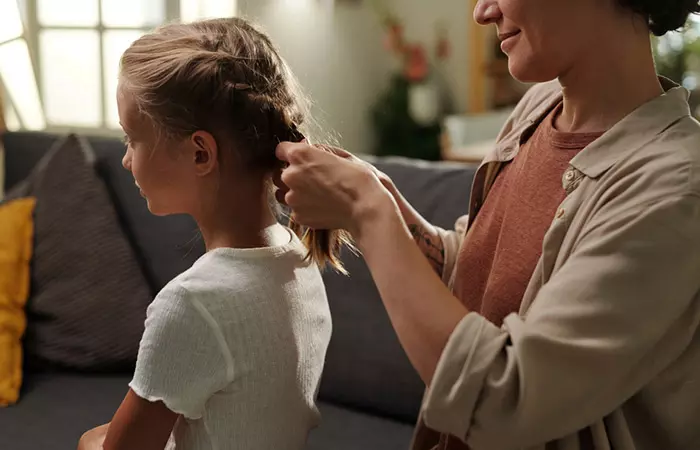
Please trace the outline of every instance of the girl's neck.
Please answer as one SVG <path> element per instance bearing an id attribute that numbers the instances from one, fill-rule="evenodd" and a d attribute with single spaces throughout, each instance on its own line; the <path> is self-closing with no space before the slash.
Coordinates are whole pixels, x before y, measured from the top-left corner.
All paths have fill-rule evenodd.
<path id="1" fill-rule="evenodd" d="M 582 132 L 601 132 L 609 129 L 640 106 L 663 93 L 655 69 L 648 34 L 642 30 L 638 33 L 622 32 L 610 39 L 606 39 L 607 44 L 600 46 L 590 46 L 590 51 L 577 60 L 576 64 L 558 78 L 563 88 L 564 101 L 562 114 L 558 117 L 556 125 L 561 131 Z"/>
<path id="2" fill-rule="evenodd" d="M 194 217 L 198 224 L 208 251 L 223 247 L 234 248 L 251 248 L 266 247 L 275 245 L 273 234 L 269 233 L 269 228 L 278 223 L 277 219 L 270 208 L 269 195 L 267 184 L 250 188 L 238 186 L 232 190 L 222 188 L 217 190 L 219 194 L 204 210 Z M 235 194 L 227 195 L 227 190 Z"/>

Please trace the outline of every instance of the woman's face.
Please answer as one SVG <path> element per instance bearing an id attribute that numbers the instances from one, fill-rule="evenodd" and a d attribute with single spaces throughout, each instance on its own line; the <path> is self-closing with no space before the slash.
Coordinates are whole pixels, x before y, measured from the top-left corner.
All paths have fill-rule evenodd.
<path id="1" fill-rule="evenodd" d="M 585 59 L 585 55 L 595 50 L 594 46 L 601 28 L 609 25 L 609 18 L 618 15 L 611 0 L 479 0 L 474 12 L 475 21 L 481 25 L 492 24 L 496 25 L 502 49 L 508 55 L 510 72 L 515 78 L 525 82 L 543 82 L 552 80 L 566 73 L 575 63 Z"/>

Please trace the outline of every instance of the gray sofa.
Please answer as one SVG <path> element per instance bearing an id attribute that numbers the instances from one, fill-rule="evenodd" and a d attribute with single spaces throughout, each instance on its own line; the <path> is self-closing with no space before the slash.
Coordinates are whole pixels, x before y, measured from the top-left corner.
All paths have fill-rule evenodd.
<path id="1" fill-rule="evenodd" d="M 334 328 L 319 396 L 323 423 L 310 436 L 308 449 L 357 450 L 404 450 L 409 445 L 423 390 L 423 385 L 408 361 L 395 336 L 370 275 L 361 258 L 348 253 L 343 256 L 351 277 L 328 272 L 324 275 L 334 322 Z M 90 373 L 54 369 L 39 371 L 26 370 L 20 401 L 17 405 L 0 410 L 0 450 L 61 450 L 74 448 L 82 431 L 110 420 L 126 391 L 130 375 L 128 370 L 118 373 Z M 97 155 L 96 170 L 106 185 L 117 212 L 121 226 L 133 247 L 153 293 L 178 273 L 186 269 L 203 252 L 195 225 L 189 218 L 181 216 L 158 218 L 150 214 L 133 183 L 131 175 L 120 166 L 124 146 L 116 139 L 90 136 L 89 141 Z M 394 159 L 377 159 L 372 162 L 392 177 L 400 189 L 416 208 L 435 224 L 448 227 L 466 211 L 474 168 L 458 165 L 412 162 Z M 25 178 L 58 136 L 42 133 L 19 132 L 5 134 L 2 138 L 6 152 L 6 190 Z M 30 315 L 28 327 L 33 326 Z"/>

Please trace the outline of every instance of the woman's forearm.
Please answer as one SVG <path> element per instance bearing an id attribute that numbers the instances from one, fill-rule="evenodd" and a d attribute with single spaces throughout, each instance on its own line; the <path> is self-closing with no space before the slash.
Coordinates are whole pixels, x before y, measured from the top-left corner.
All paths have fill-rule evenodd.
<path id="1" fill-rule="evenodd" d="M 413 239 L 429 262 L 433 269 L 437 274 L 441 275 L 443 271 L 445 262 L 445 251 L 443 243 L 435 226 L 431 224 L 416 211 L 398 190 L 394 184 L 389 180 L 382 180 L 382 184 L 390 191 L 396 202 L 400 212 Z"/>
<path id="2" fill-rule="evenodd" d="M 368 265 L 396 332 L 410 360 L 426 384 L 430 383 L 443 350 L 453 330 L 467 313 L 466 308 L 455 298 L 433 270 L 431 266 L 414 242 L 408 228 L 391 199 L 385 199 L 363 223 L 358 229 L 357 243 Z"/>

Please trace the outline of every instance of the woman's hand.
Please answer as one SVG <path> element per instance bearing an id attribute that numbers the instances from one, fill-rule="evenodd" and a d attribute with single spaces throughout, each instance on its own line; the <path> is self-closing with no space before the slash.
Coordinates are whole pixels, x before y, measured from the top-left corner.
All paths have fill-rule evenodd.
<path id="1" fill-rule="evenodd" d="M 320 144 L 322 145 L 316 145 L 316 147 L 327 151 L 347 160 L 366 168 L 376 175 L 382 185 L 388 189 L 393 195 L 395 187 L 388 175 L 378 169 L 373 165 L 355 156 L 351 153 L 343 149 L 336 147 Z"/>
<path id="2" fill-rule="evenodd" d="M 109 428 L 109 424 L 105 424 L 88 431 L 84 433 L 80 440 L 78 445 L 77 450 L 102 450 L 104 441 L 107 434 Z"/>
<path id="3" fill-rule="evenodd" d="M 392 211 L 398 215 L 395 201 L 380 178 L 385 178 L 385 182 L 390 182 L 387 177 L 368 164 L 340 149 L 317 147 L 304 143 L 294 143 L 284 142 L 277 147 L 277 157 L 288 164 L 276 181 L 278 189 L 277 198 L 287 204 L 292 210 L 296 221 L 311 228 L 324 229 L 346 229 L 358 240 L 364 226 L 377 214 Z"/>
<path id="4" fill-rule="evenodd" d="M 398 193 L 393 182 L 388 175 L 378 169 L 373 165 L 357 157 L 351 153 L 341 148 L 323 144 L 315 144 L 312 146 L 323 150 L 365 168 L 375 174 L 383 186 L 388 189 L 391 194 L 396 198 Z M 280 179 L 281 171 L 275 176 L 275 184 L 277 188 L 276 195 L 278 201 L 283 204 L 286 204 L 285 197 L 289 189 Z M 307 144 L 307 141 L 302 141 L 302 144 Z"/>

